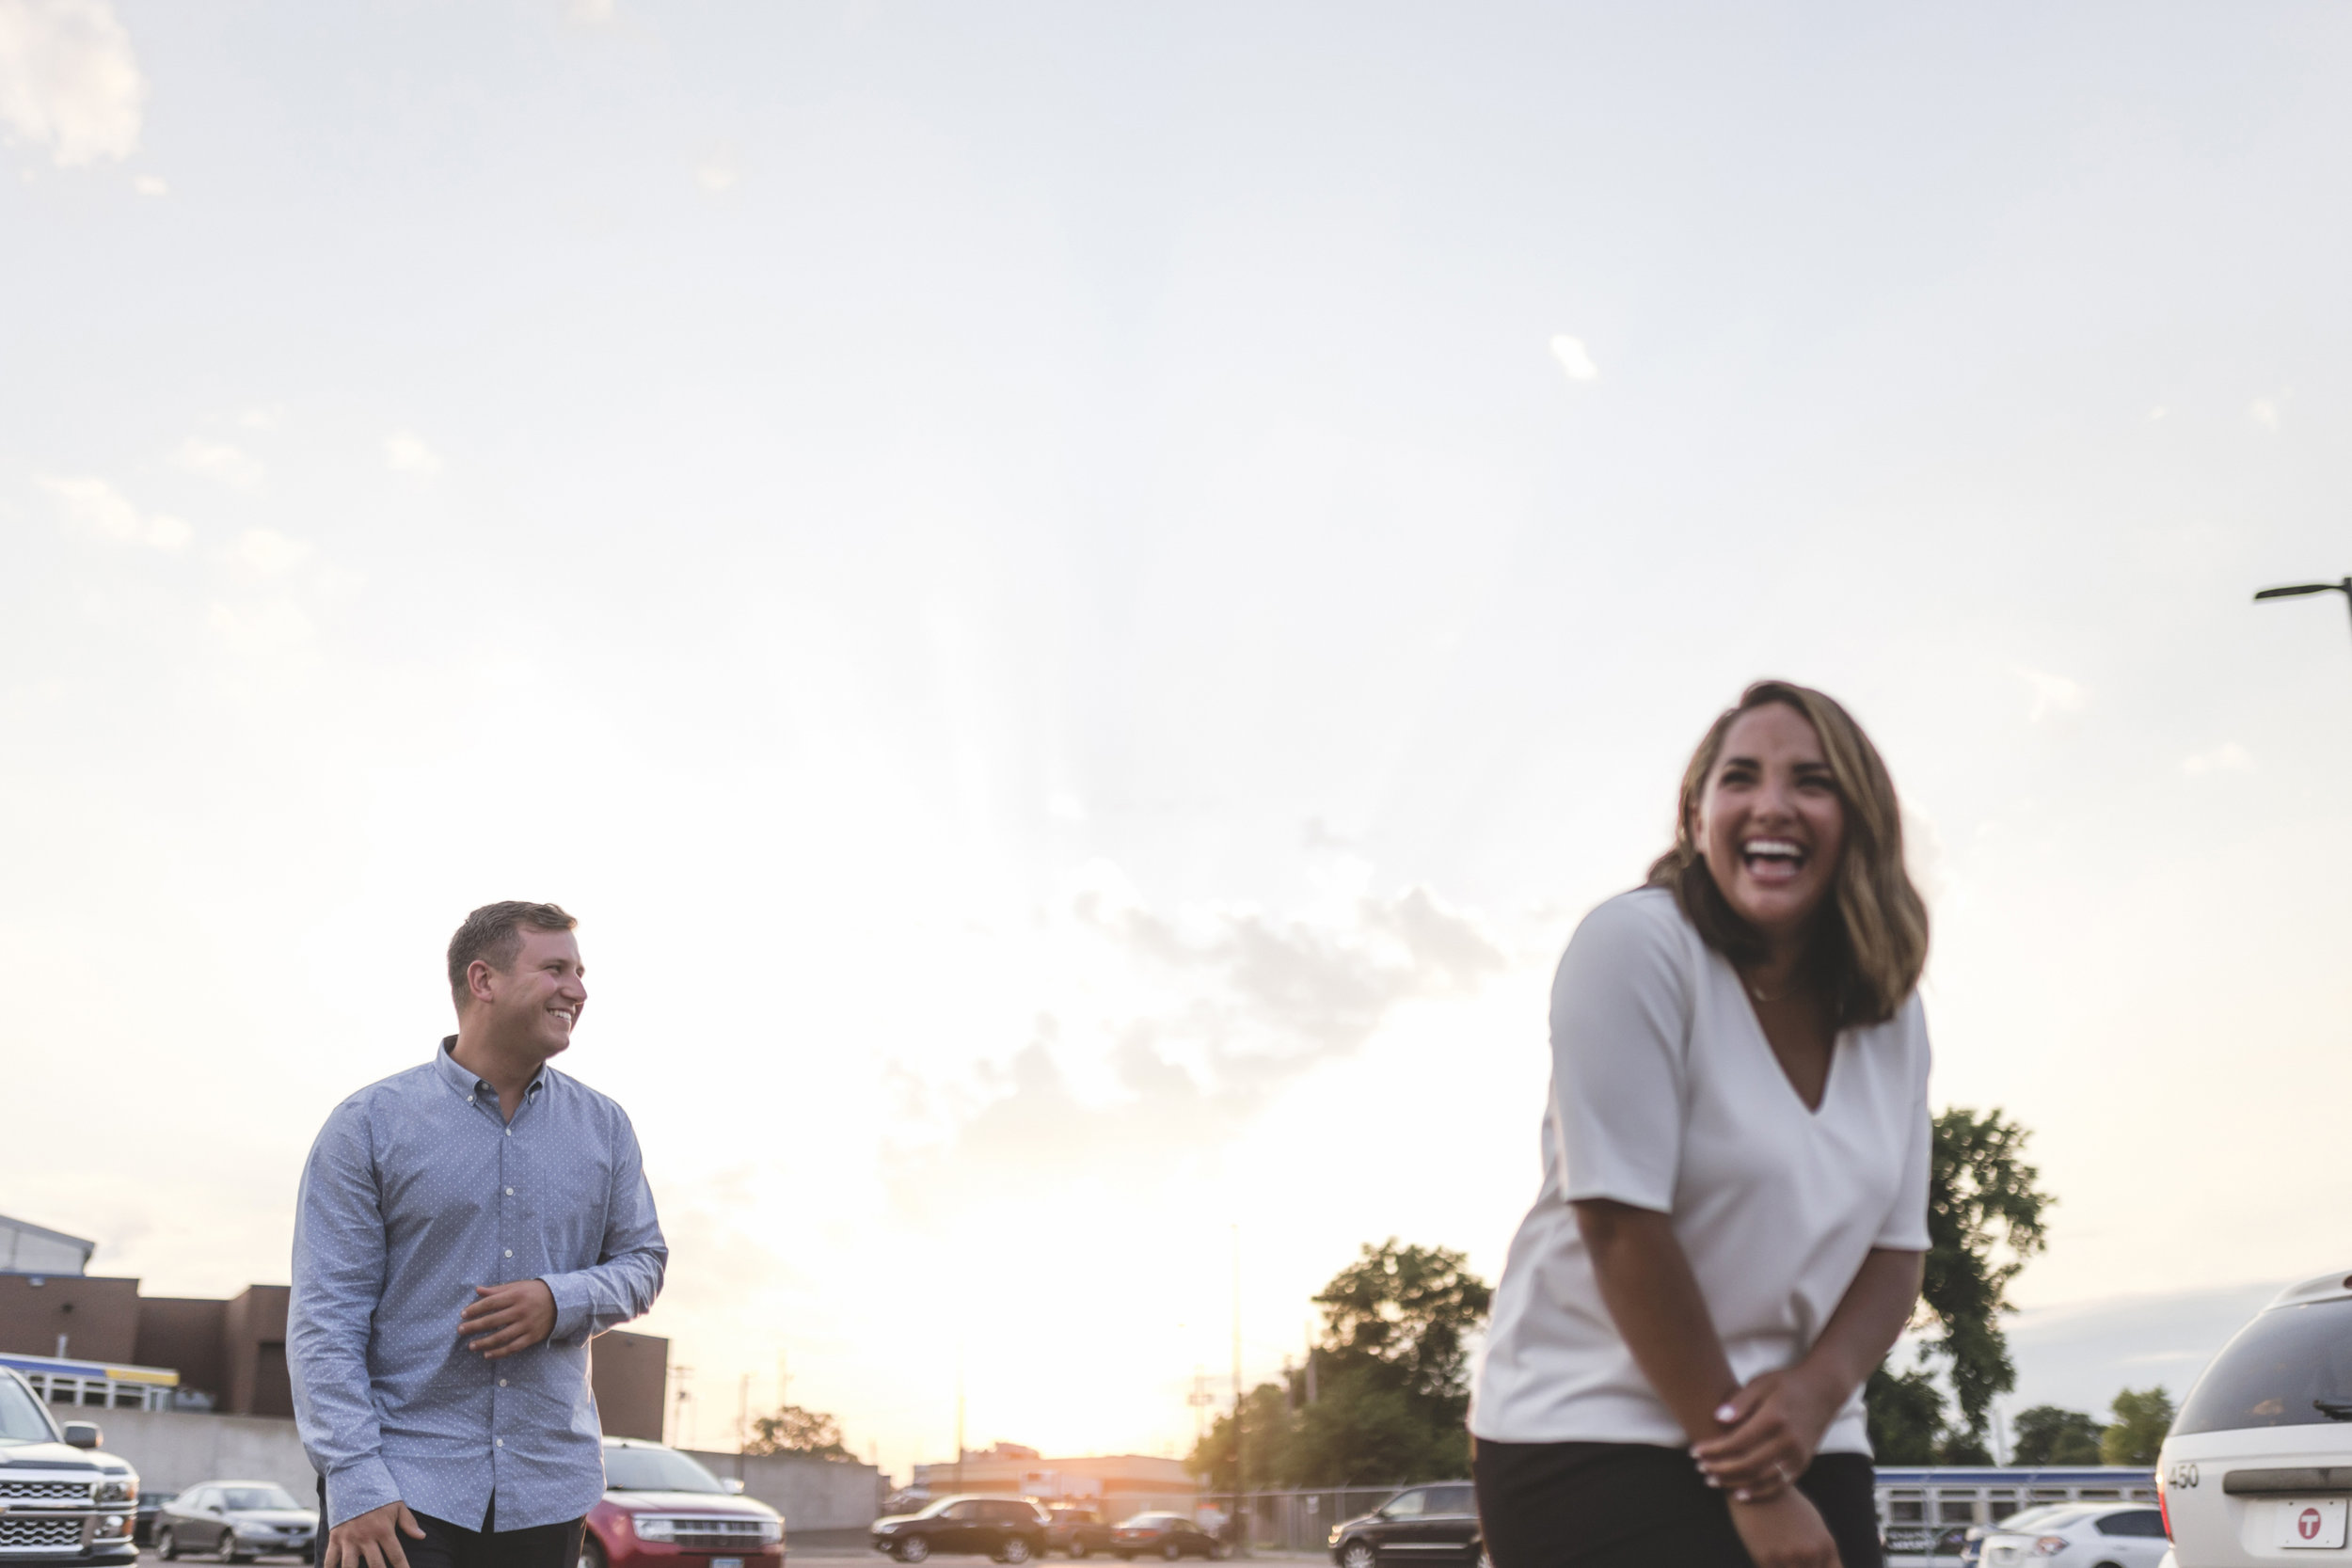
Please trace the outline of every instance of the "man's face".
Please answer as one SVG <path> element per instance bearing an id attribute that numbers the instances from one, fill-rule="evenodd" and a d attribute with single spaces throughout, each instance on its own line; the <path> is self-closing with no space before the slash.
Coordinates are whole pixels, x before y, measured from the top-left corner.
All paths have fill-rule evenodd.
<path id="1" fill-rule="evenodd" d="M 502 974 L 478 959 L 474 970 L 477 998 L 486 986 L 492 1029 L 504 1039 L 533 1044 L 546 1058 L 565 1051 L 587 1000 L 583 967 L 573 931 L 547 931 L 523 927 L 521 947 L 511 968 Z"/>

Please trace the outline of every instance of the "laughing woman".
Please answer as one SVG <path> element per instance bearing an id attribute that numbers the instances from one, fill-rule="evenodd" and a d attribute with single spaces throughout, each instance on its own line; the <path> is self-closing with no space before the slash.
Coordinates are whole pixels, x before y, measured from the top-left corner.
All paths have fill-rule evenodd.
<path id="1" fill-rule="evenodd" d="M 1496 1568 L 1881 1568 L 1861 1387 L 1908 1320 L 1923 1276 L 1929 1170 L 1928 1041 L 1915 990 L 1927 952 L 1927 913 L 1905 870 L 1897 795 L 1878 752 L 1846 710 L 1820 691 L 1769 680 L 1754 686 L 1709 729 L 1684 773 L 1674 846 L 1651 869 L 1647 886 L 1600 904 L 1579 927 L 1558 969 L 1549 1010 L 1553 1075 L 1543 1132 L 1544 1186 L 1510 1247 L 1470 1415 L 1479 1511 Z"/>

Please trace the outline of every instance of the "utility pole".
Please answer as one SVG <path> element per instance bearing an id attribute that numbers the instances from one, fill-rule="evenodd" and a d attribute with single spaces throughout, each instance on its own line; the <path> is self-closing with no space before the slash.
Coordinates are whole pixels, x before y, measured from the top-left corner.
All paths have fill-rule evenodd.
<path id="1" fill-rule="evenodd" d="M 1306 1331 L 1305 1390 L 1305 1402 L 1311 1406 L 1318 1401 L 1318 1393 L 1313 1324 L 1311 1321 Z"/>
<path id="2" fill-rule="evenodd" d="M 958 1350 L 956 1383 L 956 1397 L 954 1488 L 961 1493 L 962 1486 L 962 1467 L 965 1446 L 965 1415 L 964 1348 L 960 1340 Z"/>
<path id="3" fill-rule="evenodd" d="M 2347 577 L 2338 582 L 2312 582 L 2267 589 L 2257 592 L 2253 598 L 2258 601 L 2298 597 L 2336 591 L 2345 594 L 2348 608 L 2352 608 L 2352 577 Z"/>
<path id="4" fill-rule="evenodd" d="M 1232 1515 L 1237 1554 L 1248 1556 L 1249 1531 L 1246 1515 L 1246 1402 L 1242 1357 L 1241 1297 L 1241 1263 L 1239 1246 L 1239 1227 L 1237 1222 L 1232 1227 L 1232 1379 L 1234 1404 L 1234 1506 Z"/>

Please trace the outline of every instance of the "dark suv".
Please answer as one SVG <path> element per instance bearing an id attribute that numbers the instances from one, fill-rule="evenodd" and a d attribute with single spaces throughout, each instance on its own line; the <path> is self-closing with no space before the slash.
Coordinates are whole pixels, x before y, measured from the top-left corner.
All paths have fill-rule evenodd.
<path id="1" fill-rule="evenodd" d="M 1471 1483 L 1458 1482 L 1414 1487 L 1397 1494 L 1372 1513 L 1335 1526 L 1329 1537 L 1329 1556 L 1342 1568 L 1373 1568 L 1380 1562 L 1430 1561 L 1479 1564 L 1486 1557 Z"/>
<path id="2" fill-rule="evenodd" d="M 1047 1549 L 1064 1551 L 1073 1559 L 1083 1559 L 1091 1552 L 1109 1550 L 1114 1531 L 1093 1510 L 1071 1507 L 1056 1507 L 1049 1510 L 1050 1519 L 1046 1543 Z"/>
<path id="3" fill-rule="evenodd" d="M 871 1527 L 870 1545 L 904 1563 L 920 1563 L 935 1553 L 985 1553 L 1000 1562 L 1019 1564 L 1030 1561 L 1045 1549 L 1049 1518 L 1042 1507 L 1022 1498 L 951 1496 L 937 1499 L 914 1514 L 878 1518 Z"/>

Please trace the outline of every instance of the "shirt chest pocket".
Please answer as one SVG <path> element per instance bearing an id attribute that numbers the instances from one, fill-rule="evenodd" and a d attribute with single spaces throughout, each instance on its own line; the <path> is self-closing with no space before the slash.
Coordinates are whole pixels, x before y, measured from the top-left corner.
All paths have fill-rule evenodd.
<path id="1" fill-rule="evenodd" d="M 612 1170 L 609 1151 L 579 1142 L 522 1149 L 518 1159 L 511 1163 L 513 1196 L 505 1198 L 513 1220 L 538 1239 L 549 1268 L 564 1271 L 589 1267 L 601 1260 L 602 1243 L 608 1227 Z"/>

